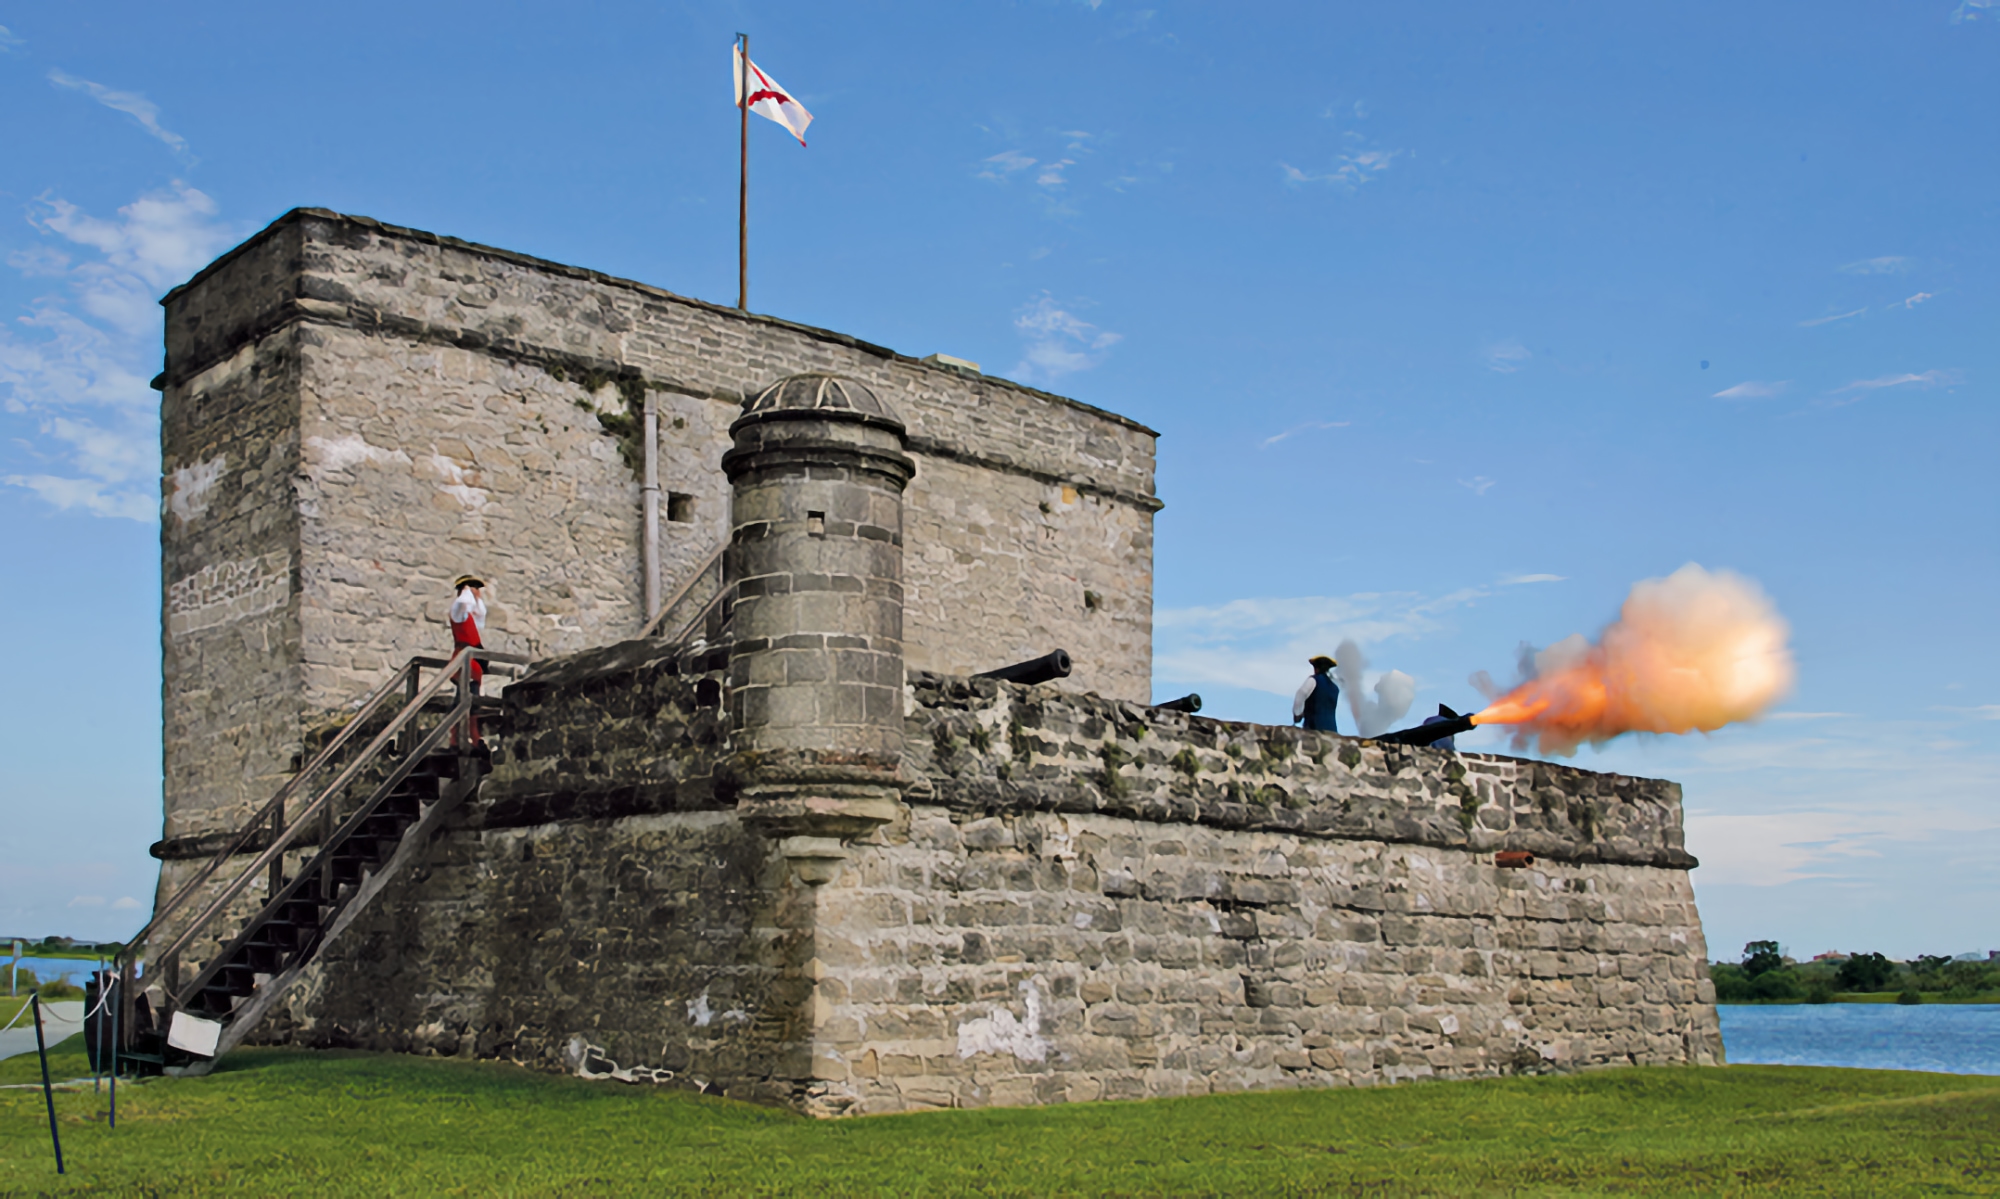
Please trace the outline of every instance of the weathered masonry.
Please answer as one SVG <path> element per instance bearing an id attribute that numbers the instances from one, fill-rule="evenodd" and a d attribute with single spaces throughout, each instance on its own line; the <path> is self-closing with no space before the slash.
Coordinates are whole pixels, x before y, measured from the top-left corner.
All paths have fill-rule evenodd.
<path id="1" fill-rule="evenodd" d="M 477 570 L 491 582 L 488 644 L 541 659 L 635 636 L 645 624 L 641 504 L 644 408 L 652 401 L 660 498 L 658 588 L 669 598 L 719 552 L 730 528 L 730 485 L 720 465 L 743 400 L 781 377 L 814 371 L 853 378 L 895 408 L 914 467 L 905 492 L 902 618 L 910 666 L 968 673 L 1065 646 L 1079 665 L 1063 686 L 1144 702 L 1149 693 L 1154 434 L 1132 420 L 956 367 L 929 364 L 841 335 L 709 305 L 625 280 L 328 211 L 294 210 L 166 296 L 166 367 L 162 377 L 165 764 L 168 838 L 220 833 L 273 792 L 299 754 L 303 737 L 411 657 L 450 646 L 441 616 L 455 575 Z"/>
<path id="2" fill-rule="evenodd" d="M 489 641 L 535 658 L 490 713 L 491 772 L 428 733 L 437 780 L 397 781 L 401 819 L 355 811 L 376 847 L 316 868 L 306 834 L 273 863 L 269 918 L 285 935 L 204 933 L 186 951 L 216 961 L 187 1001 L 220 1021 L 240 1012 L 261 1040 L 511 1059 L 550 1069 L 686 1086 L 834 1115 L 1722 1059 L 1676 785 L 1524 761 L 1234 723 L 1148 706 L 1152 433 L 1071 401 L 601 276 L 330 213 L 296 211 L 170 296 L 167 388 L 168 894 L 335 728 L 362 742 L 379 717 L 343 715 L 414 653 L 438 648 L 446 579 L 481 570 L 502 598 Z M 649 397 L 660 485 L 695 519 L 662 535 L 659 595 L 676 597 L 648 628 L 640 488 Z M 969 676 L 1061 645 L 1076 673 L 1035 687 Z"/>

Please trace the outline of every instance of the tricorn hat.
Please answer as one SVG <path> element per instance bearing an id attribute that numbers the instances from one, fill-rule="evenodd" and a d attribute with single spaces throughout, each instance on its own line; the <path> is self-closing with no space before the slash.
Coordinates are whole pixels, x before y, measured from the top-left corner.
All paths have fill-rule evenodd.
<path id="1" fill-rule="evenodd" d="M 471 574 L 463 574 L 453 581 L 454 592 L 467 586 L 483 588 L 487 585 L 479 576 Z"/>
<path id="2" fill-rule="evenodd" d="M 1336 661 L 1329 656 L 1322 654 L 1313 656 L 1308 660 L 1309 664 L 1322 669 L 1331 668 L 1337 665 Z"/>

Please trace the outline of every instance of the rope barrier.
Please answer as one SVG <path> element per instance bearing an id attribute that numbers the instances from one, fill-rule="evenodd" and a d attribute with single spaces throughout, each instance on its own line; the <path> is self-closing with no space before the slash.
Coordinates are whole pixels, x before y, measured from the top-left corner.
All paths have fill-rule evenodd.
<path id="1" fill-rule="evenodd" d="M 114 974 L 109 983 L 100 988 L 100 997 L 96 1007 L 84 1015 L 84 1019 L 88 1020 L 103 1013 L 106 1009 L 109 998 L 116 988 L 119 981 Z"/>

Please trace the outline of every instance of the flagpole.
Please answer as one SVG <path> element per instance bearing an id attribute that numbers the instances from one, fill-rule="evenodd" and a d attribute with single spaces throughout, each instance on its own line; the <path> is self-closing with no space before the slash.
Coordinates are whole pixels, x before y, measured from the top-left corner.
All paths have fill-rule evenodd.
<path id="1" fill-rule="evenodd" d="M 747 283 L 748 261 L 747 237 L 748 139 L 748 100 L 747 73 L 748 67 L 747 34 L 738 33 L 741 60 L 739 66 L 740 150 L 739 211 L 739 290 L 738 309 L 747 312 Z"/>

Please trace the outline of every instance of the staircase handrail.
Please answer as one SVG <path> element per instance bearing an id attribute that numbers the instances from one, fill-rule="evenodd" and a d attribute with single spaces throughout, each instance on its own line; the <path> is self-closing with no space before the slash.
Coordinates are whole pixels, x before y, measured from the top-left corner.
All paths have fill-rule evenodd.
<path id="1" fill-rule="evenodd" d="M 643 626 L 637 636 L 642 639 L 655 636 L 662 621 L 711 571 L 719 566 L 728 547 L 726 543 L 706 559 L 698 569 L 690 574 L 673 596 L 660 607 Z M 697 618 L 707 613 L 712 603 L 703 606 Z"/>
<path id="2" fill-rule="evenodd" d="M 146 925 L 126 942 L 126 948 L 114 958 L 121 966 L 137 955 L 151 933 L 182 906 L 227 860 L 238 855 L 273 814 L 281 810 L 304 782 L 316 774 L 345 747 L 387 698 L 405 684 L 411 669 L 448 666 L 448 659 L 420 656 L 411 659 L 365 699 L 340 731 L 261 808 L 242 825 L 234 837 L 217 852 L 177 893 L 156 911 Z M 472 655 L 480 661 L 524 666 L 532 660 L 526 656 L 479 649 Z"/>
<path id="3" fill-rule="evenodd" d="M 470 646 L 454 652 L 445 670 L 437 671 L 429 682 L 422 685 L 356 759 L 347 765 L 272 841 L 234 881 L 192 920 L 161 957 L 165 961 L 173 958 L 270 863 L 279 857 L 311 822 L 366 766 L 370 765 L 447 682 L 459 683 L 461 674 L 469 677 Z M 470 710 L 472 695 L 468 685 L 461 687 L 458 701 L 452 708 L 452 719 L 441 723 L 440 728 L 446 728 Z M 399 671 L 391 687 L 417 665 L 414 661 Z M 136 952 L 138 938 L 128 945 L 127 953 Z M 256 828 L 255 819 L 245 828 L 245 834 Z M 239 834 L 239 846 L 246 837 Z M 324 754 L 315 757 L 318 765 Z M 350 729 L 359 721 L 349 722 Z"/>
<path id="4" fill-rule="evenodd" d="M 368 697 L 341 730 L 303 767 L 281 786 L 277 794 L 242 825 L 236 835 L 207 862 L 168 902 L 157 909 L 146 925 L 128 941 L 118 957 L 121 967 L 127 958 L 136 958 L 149 936 L 228 860 L 240 853 L 264 824 L 310 778 L 321 770 L 354 736 L 389 696 L 404 684 L 413 663 L 400 668 Z"/>
<path id="5" fill-rule="evenodd" d="M 460 654 L 450 660 L 455 669 L 443 671 L 399 715 L 399 721 L 381 734 L 385 738 L 400 730 L 401 717 L 414 715 L 447 679 L 462 683 L 448 715 L 432 728 L 354 811 L 326 837 L 317 856 L 306 862 L 289 884 L 275 890 L 262 907 L 267 911 L 280 906 L 320 873 L 338 848 L 369 818 L 382 800 L 405 780 L 418 764 L 435 752 L 453 729 L 470 714 L 473 702 L 469 671 Z M 235 938 L 221 948 L 174 999 L 176 1006 L 185 1007 L 233 958 L 236 950 L 255 933 L 258 921 L 251 921 Z M 284 848 L 276 844 L 264 852 L 223 896 L 218 897 L 188 929 L 167 953 L 177 954 L 201 927 L 247 886 L 248 882 Z M 307 813 L 317 812 L 322 802 L 330 802 L 360 768 L 374 759 L 371 752 L 349 767 L 342 777 L 324 791 Z M 309 823 L 303 817 L 294 828 Z M 379 751 L 379 746 L 371 744 L 370 751 Z"/>

